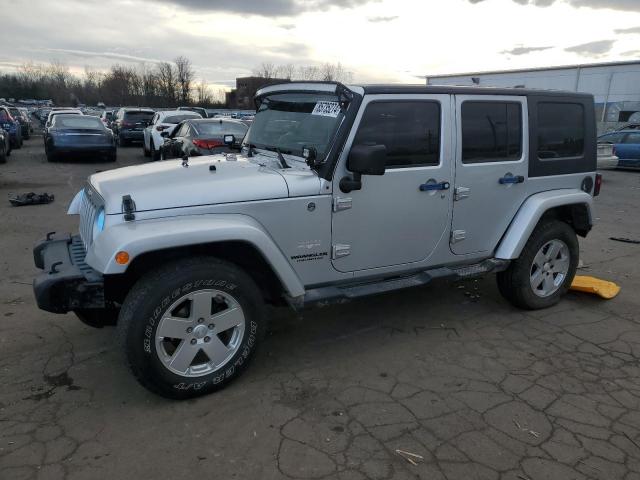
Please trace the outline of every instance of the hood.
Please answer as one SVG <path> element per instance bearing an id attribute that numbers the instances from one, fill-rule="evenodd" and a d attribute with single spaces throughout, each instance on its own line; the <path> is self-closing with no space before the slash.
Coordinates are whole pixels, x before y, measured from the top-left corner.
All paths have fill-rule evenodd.
<path id="1" fill-rule="evenodd" d="M 182 166 L 182 160 L 172 160 L 116 169 L 92 175 L 89 180 L 92 185 L 105 201 L 107 214 L 122 214 L 122 196 L 130 195 L 135 203 L 137 211 L 141 211 L 235 202 L 284 198 L 288 197 L 288 189 L 286 181 L 277 170 L 256 164 L 239 155 L 236 161 L 227 161 L 224 155 L 189 158 L 188 167 Z M 216 166 L 216 170 L 209 170 L 212 165 Z"/>

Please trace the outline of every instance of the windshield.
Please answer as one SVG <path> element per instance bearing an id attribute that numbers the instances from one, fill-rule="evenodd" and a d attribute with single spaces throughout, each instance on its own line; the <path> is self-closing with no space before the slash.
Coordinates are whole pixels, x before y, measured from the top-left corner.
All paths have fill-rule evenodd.
<path id="1" fill-rule="evenodd" d="M 245 145 L 253 145 L 258 148 L 273 147 L 278 148 L 281 152 L 301 156 L 304 147 L 311 147 L 315 148 L 318 160 L 322 161 L 327 153 L 334 135 L 344 116 L 344 111 L 336 95 L 313 93 L 283 93 L 268 96 L 263 99 L 244 142 Z"/>
<path id="2" fill-rule="evenodd" d="M 200 115 L 194 114 L 184 114 L 182 115 L 178 115 L 168 116 L 161 120 L 162 123 L 174 124 L 178 124 L 184 120 L 191 119 L 200 119 L 201 117 Z"/>
<path id="3" fill-rule="evenodd" d="M 54 123 L 56 127 L 63 128 L 95 129 L 103 130 L 103 126 L 101 122 L 97 117 L 87 116 L 66 116 L 60 115 L 55 117 Z"/>
<path id="4" fill-rule="evenodd" d="M 245 134 L 248 128 L 248 127 L 243 124 L 234 122 L 224 121 L 214 121 L 212 122 L 194 122 L 194 126 L 199 136 L 214 135 L 220 136 L 223 135 L 234 135 L 240 140 Z"/>

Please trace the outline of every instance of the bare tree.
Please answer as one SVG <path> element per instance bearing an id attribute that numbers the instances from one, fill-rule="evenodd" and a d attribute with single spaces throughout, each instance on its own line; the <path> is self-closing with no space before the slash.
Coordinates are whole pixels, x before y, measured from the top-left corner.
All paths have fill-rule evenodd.
<path id="1" fill-rule="evenodd" d="M 257 67 L 252 71 L 255 76 L 267 79 L 275 78 L 277 71 L 277 67 L 272 63 L 267 62 L 263 62 L 260 66 Z"/>
<path id="2" fill-rule="evenodd" d="M 179 96 L 181 101 L 189 104 L 192 85 L 195 75 L 191 62 L 189 59 L 183 56 L 179 56 L 174 61 L 176 69 L 177 82 L 179 86 Z"/>
<path id="3" fill-rule="evenodd" d="M 211 103 L 212 98 L 209 86 L 204 79 L 200 79 L 202 80 L 196 85 L 196 102 L 200 105 L 206 105 Z"/>
<path id="4" fill-rule="evenodd" d="M 175 105 L 178 94 L 177 74 L 173 65 L 167 62 L 159 62 L 156 67 L 156 71 L 159 91 L 160 95 L 172 105 Z"/>

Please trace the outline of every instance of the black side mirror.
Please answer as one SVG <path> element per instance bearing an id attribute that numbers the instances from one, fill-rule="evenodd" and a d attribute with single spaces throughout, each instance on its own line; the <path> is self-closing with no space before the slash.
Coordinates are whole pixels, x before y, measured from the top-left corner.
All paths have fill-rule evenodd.
<path id="1" fill-rule="evenodd" d="M 225 145 L 229 146 L 233 146 L 235 143 L 235 136 L 233 135 L 224 135 L 224 139 L 223 140 Z"/>
<path id="2" fill-rule="evenodd" d="M 170 133 L 167 131 L 163 131 L 160 133 L 161 137 L 164 137 L 166 139 L 169 135 Z"/>
<path id="3" fill-rule="evenodd" d="M 347 176 L 341 179 L 340 184 L 340 188 L 344 193 L 348 193 L 353 190 L 359 190 L 362 188 L 361 175 L 384 175 L 386 167 L 386 146 L 382 145 L 359 144 L 352 147 L 347 160 L 347 168 L 354 174 L 351 176 Z"/>

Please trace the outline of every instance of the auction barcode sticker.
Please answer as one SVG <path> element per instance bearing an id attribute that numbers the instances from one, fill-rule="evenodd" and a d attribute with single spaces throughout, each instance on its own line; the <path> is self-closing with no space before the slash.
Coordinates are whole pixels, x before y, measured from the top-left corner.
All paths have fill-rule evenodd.
<path id="1" fill-rule="evenodd" d="M 341 110 L 339 102 L 321 101 L 316 103 L 312 115 L 316 115 L 332 117 L 336 117 L 340 114 Z"/>

